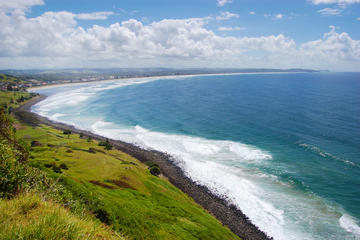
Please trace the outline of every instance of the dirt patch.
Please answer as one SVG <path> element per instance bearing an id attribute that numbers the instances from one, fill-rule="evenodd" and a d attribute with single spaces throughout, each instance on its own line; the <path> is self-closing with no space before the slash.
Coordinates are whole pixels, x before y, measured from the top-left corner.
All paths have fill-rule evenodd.
<path id="1" fill-rule="evenodd" d="M 112 180 L 112 184 L 113 183 L 118 186 L 122 188 L 127 188 L 131 189 L 136 190 L 136 189 L 127 183 L 120 180 Z"/>
<path id="2" fill-rule="evenodd" d="M 116 187 L 103 183 L 98 181 L 93 180 L 89 181 L 89 182 L 95 185 L 100 186 L 104 188 L 111 189 L 116 189 Z"/>

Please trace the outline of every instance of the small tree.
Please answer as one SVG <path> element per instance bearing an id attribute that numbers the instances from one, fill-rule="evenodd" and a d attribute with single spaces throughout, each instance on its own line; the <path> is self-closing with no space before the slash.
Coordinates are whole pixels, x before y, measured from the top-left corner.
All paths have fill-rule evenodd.
<path id="1" fill-rule="evenodd" d="M 100 146 L 104 146 L 106 150 L 111 150 L 113 147 L 111 143 L 110 143 L 108 139 L 105 140 L 107 141 L 103 141 L 99 142 L 98 146 L 99 145 Z"/>
<path id="2" fill-rule="evenodd" d="M 68 130 L 64 130 L 63 133 L 64 134 L 68 136 L 68 139 L 71 134 L 72 133 L 71 130 L 67 129 Z"/>

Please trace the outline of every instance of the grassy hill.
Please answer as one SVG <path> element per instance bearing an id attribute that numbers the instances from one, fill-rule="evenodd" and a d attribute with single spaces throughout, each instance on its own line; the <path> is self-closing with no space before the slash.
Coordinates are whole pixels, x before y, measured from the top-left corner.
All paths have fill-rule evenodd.
<path id="1" fill-rule="evenodd" d="M 21 170 L 19 175 L 27 175 L 23 178 L 16 176 L 18 188 L 6 196 L 11 200 L 0 200 L 0 218 L 7 219 L 7 228 L 0 228 L 0 239 L 8 233 L 8 229 L 17 229 L 12 232 L 18 232 L 27 226 L 43 231 L 45 226 L 40 224 L 42 218 L 49 219 L 53 209 L 61 209 L 61 225 L 66 226 L 73 222 L 78 227 L 70 228 L 62 228 L 70 237 L 62 239 L 75 239 L 88 233 L 90 228 L 97 229 L 95 236 L 106 236 L 106 240 L 118 235 L 128 239 L 240 239 L 185 194 L 175 187 L 163 176 L 158 177 L 151 174 L 147 165 L 116 149 L 107 150 L 96 141 L 81 137 L 77 134 L 68 134 L 45 125 L 30 126 L 23 123 L 15 122 L 16 131 L 12 137 L 19 142 L 25 141 L 25 145 L 29 146 L 28 159 L 25 163 L 9 164 L 8 175 L 14 175 L 18 168 L 25 169 L 25 174 Z M 30 210 L 39 217 L 29 218 L 20 214 L 22 208 L 20 202 L 30 202 L 24 205 L 36 205 L 36 210 Z M 14 208 L 14 216 L 4 215 L 4 210 Z M 16 225 L 14 221 L 9 220 L 18 218 L 27 223 L 22 225 Z M 0 99 L 10 99 L 1 95 L 8 93 L 0 93 Z M 70 235 L 71 231 L 75 231 L 76 235 Z M 23 194 L 28 191 L 32 194 Z M 2 165 L 7 161 L 2 160 Z"/>
<path id="2" fill-rule="evenodd" d="M 105 239 L 113 240 L 118 239 L 126 239 L 121 236 L 98 221 L 94 221 L 90 216 L 80 218 L 80 217 L 72 213 L 59 204 L 52 201 L 45 201 L 38 195 L 31 192 L 26 194 L 21 194 L 10 200 L 0 199 L 0 218 L 2 221 L 0 227 L 0 239 L 6 239 L 10 240 L 17 239 L 44 239 L 48 240 L 69 239 L 74 239 L 78 240 L 83 239 L 95 240 L 96 239 L 100 240 Z"/>

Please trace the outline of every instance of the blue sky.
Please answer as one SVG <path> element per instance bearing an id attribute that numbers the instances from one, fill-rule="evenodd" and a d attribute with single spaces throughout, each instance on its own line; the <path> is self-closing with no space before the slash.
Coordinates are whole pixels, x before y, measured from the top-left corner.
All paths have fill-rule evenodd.
<path id="1" fill-rule="evenodd" d="M 105 26 L 109 25 L 115 22 L 125 21 L 132 18 L 149 23 L 166 19 L 203 18 L 209 16 L 215 17 L 221 14 L 221 12 L 228 12 L 240 15 L 225 21 L 209 21 L 208 28 L 218 33 L 217 29 L 222 26 L 231 27 L 241 27 L 242 30 L 235 30 L 227 33 L 227 35 L 256 37 L 282 33 L 295 39 L 300 43 L 319 38 L 327 31 L 330 25 L 334 25 L 339 29 L 348 33 L 355 39 L 360 39 L 360 19 L 360 4 L 347 4 L 345 8 L 336 3 L 314 5 L 311 1 L 301 0 L 233 0 L 232 3 L 228 3 L 223 6 L 219 6 L 216 0 L 158 0 L 154 1 L 146 0 L 79 0 L 75 1 L 71 0 L 46 0 L 46 5 L 34 7 L 28 16 L 38 16 L 47 11 L 61 11 L 66 10 L 74 13 L 95 12 L 103 11 L 115 13 L 104 20 L 80 21 L 78 24 L 84 27 L 90 27 L 94 24 Z M 321 13 L 320 11 L 327 8 L 339 10 L 331 15 L 325 11 Z M 283 15 L 281 19 L 275 17 L 278 13 Z M 250 14 L 251 11 L 256 14 Z"/>
<path id="2" fill-rule="evenodd" d="M 0 22 L 4 28 L 0 30 L 0 40 L 4 43 L 0 47 L 0 68 L 20 68 L 103 67 L 217 67 L 273 67 L 277 68 L 300 67 L 341 71 L 357 71 L 360 65 L 360 0 L 224 0 L 171 0 L 91 0 L 11 0 L 0 0 Z"/>

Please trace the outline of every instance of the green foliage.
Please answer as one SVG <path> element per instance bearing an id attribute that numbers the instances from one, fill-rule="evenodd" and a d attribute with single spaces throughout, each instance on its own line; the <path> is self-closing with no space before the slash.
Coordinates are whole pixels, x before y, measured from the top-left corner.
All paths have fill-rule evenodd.
<path id="1" fill-rule="evenodd" d="M 97 240 L 120 239 L 124 239 L 124 238 L 113 232 L 108 228 L 101 224 L 93 220 L 88 216 L 80 217 L 71 213 L 60 205 L 50 201 L 44 201 L 39 195 L 32 193 L 28 194 L 22 194 L 11 200 L 0 200 L 0 217 L 1 221 L 0 228 L 0 239 L 6 240 L 21 239 L 38 239 L 55 240 L 59 239 L 76 240 L 88 239 L 92 240 L 99 239 Z"/>
<path id="2" fill-rule="evenodd" d="M 52 169 L 55 173 L 62 173 L 61 168 L 55 165 L 54 166 L 53 164 Z"/>
<path id="3" fill-rule="evenodd" d="M 68 135 L 70 135 L 72 133 L 71 130 L 67 129 L 68 130 L 65 130 L 64 129 L 63 134 Z"/>
<path id="4" fill-rule="evenodd" d="M 61 163 L 59 166 L 60 169 L 68 170 L 68 166 L 64 163 Z"/>
<path id="5" fill-rule="evenodd" d="M 238 239 L 229 229 L 222 226 L 218 221 L 199 206 L 190 198 L 161 177 L 156 177 L 149 172 L 149 167 L 159 167 L 152 162 L 148 162 L 148 167 L 126 154 L 117 150 L 107 151 L 100 150 L 96 140 L 90 142 L 74 134 L 68 140 L 61 137 L 61 132 L 44 125 L 34 128 L 19 129 L 18 134 L 24 136 L 32 136 L 28 141 L 36 140 L 40 142 L 50 144 L 55 147 L 49 148 L 43 146 L 35 147 L 32 154 L 36 157 L 30 161 L 32 165 L 43 169 L 52 180 L 57 182 L 47 195 L 58 202 L 66 205 L 73 211 L 81 214 L 81 211 L 89 211 L 98 219 L 104 223 L 108 224 L 114 229 L 134 239 Z M 69 168 L 60 175 L 53 172 L 52 167 L 48 168 L 44 167 L 44 163 L 48 164 L 54 162 L 54 159 L 61 159 L 61 163 L 65 163 Z M 70 154 L 66 152 L 70 147 L 74 151 Z M 96 154 L 89 152 L 90 147 L 95 150 Z"/>
<path id="6" fill-rule="evenodd" d="M 16 160 L 16 156 L 18 151 L 14 150 L 7 142 L 5 139 L 0 142 L 0 198 L 10 198 L 17 194 L 23 187 L 23 184 L 26 179 L 28 174 L 23 164 Z"/>
<path id="7" fill-rule="evenodd" d="M 161 173 L 159 166 L 154 166 L 156 165 L 150 167 L 150 173 L 156 176 L 160 175 Z"/>
<path id="8" fill-rule="evenodd" d="M 96 153 L 96 149 L 92 147 L 90 147 L 88 151 L 90 153 Z"/>
<path id="9" fill-rule="evenodd" d="M 103 147 L 107 150 L 111 150 L 113 147 L 111 143 L 110 143 L 108 139 L 105 140 L 107 141 L 100 141 L 98 145 L 101 146 L 105 146 Z"/>

